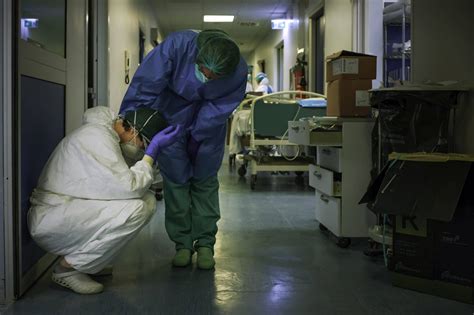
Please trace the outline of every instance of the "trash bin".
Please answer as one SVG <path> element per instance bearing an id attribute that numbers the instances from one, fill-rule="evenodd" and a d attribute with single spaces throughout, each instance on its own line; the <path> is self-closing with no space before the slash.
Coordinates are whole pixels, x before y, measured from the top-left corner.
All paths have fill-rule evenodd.
<path id="1" fill-rule="evenodd" d="M 388 155 L 393 152 L 405 153 L 418 152 L 449 152 L 453 144 L 452 132 L 454 127 L 454 110 L 457 98 L 458 91 L 428 90 L 411 90 L 381 89 L 371 91 L 370 102 L 372 107 L 378 110 L 377 122 L 372 133 L 373 141 L 373 151 L 374 171 L 375 175 L 383 168 L 388 159 Z"/>

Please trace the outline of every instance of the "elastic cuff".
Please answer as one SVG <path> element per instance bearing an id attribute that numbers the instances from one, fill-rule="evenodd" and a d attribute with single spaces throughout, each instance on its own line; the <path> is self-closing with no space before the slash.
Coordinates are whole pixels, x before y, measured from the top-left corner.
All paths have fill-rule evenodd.
<path id="1" fill-rule="evenodd" d="M 144 155 L 143 159 L 142 160 L 146 162 L 151 166 L 153 166 L 154 162 L 154 159 L 151 157 L 147 155 Z"/>

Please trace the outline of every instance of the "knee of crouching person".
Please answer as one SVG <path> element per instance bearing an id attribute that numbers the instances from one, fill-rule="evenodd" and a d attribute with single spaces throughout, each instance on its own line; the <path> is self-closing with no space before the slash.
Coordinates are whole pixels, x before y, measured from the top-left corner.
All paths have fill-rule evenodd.
<path id="1" fill-rule="evenodd" d="M 156 212 L 156 208 L 157 204 L 156 199 L 154 194 L 150 192 L 146 192 L 142 199 L 143 206 L 142 208 L 143 216 L 147 218 L 148 219 Z"/>
<path id="2" fill-rule="evenodd" d="M 141 226 L 145 224 L 149 221 L 156 210 L 156 201 L 154 195 L 148 192 L 140 199 L 134 200 L 134 208 L 135 208 L 131 217 L 129 217 L 129 222 L 132 221 Z"/>

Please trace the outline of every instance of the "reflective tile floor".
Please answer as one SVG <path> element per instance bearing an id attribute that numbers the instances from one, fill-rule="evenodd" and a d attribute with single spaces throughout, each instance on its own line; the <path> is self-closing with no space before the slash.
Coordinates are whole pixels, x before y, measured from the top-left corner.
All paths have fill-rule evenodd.
<path id="1" fill-rule="evenodd" d="M 159 201 L 158 211 L 154 218 L 126 248 L 115 263 L 114 275 L 100 279 L 106 286 L 106 291 L 100 295 L 82 296 L 70 292 L 51 283 L 49 271 L 21 299 L 5 310 L 5 314 L 212 314 L 395 314 L 473 314 L 474 306 L 393 287 L 390 283 L 390 275 L 385 269 L 380 258 L 374 261 L 362 255 L 367 243 L 363 240 L 357 241 L 348 249 L 339 249 L 330 238 L 318 230 L 314 212 L 314 191 L 307 187 L 295 186 L 293 176 L 279 175 L 259 175 L 256 191 L 250 191 L 248 180 L 242 179 L 224 163 L 220 173 L 222 218 L 219 224 L 215 271 L 201 271 L 194 266 L 182 269 L 173 269 L 170 262 L 174 252 L 174 246 L 168 239 L 164 229 L 164 203 Z"/>

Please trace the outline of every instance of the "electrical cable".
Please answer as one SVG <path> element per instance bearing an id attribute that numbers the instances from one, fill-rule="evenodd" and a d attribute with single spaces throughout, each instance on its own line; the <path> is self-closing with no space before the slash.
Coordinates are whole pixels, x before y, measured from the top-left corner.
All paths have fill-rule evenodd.
<path id="1" fill-rule="evenodd" d="M 385 238 L 386 228 L 386 214 L 384 214 L 383 217 L 383 223 L 382 240 L 383 254 L 385 267 L 388 267 L 388 262 L 386 250 Z"/>
<path id="2" fill-rule="evenodd" d="M 289 157 L 285 155 L 282 149 L 284 140 L 289 131 L 289 128 L 287 128 L 284 134 L 281 139 L 280 145 L 279 146 L 282 157 L 284 158 L 288 161 L 293 161 L 297 159 L 300 153 L 300 147 L 298 144 L 297 148 L 297 151 L 293 157 Z M 301 106 L 298 106 L 298 110 L 292 120 L 293 121 L 297 118 L 301 109 Z"/>

